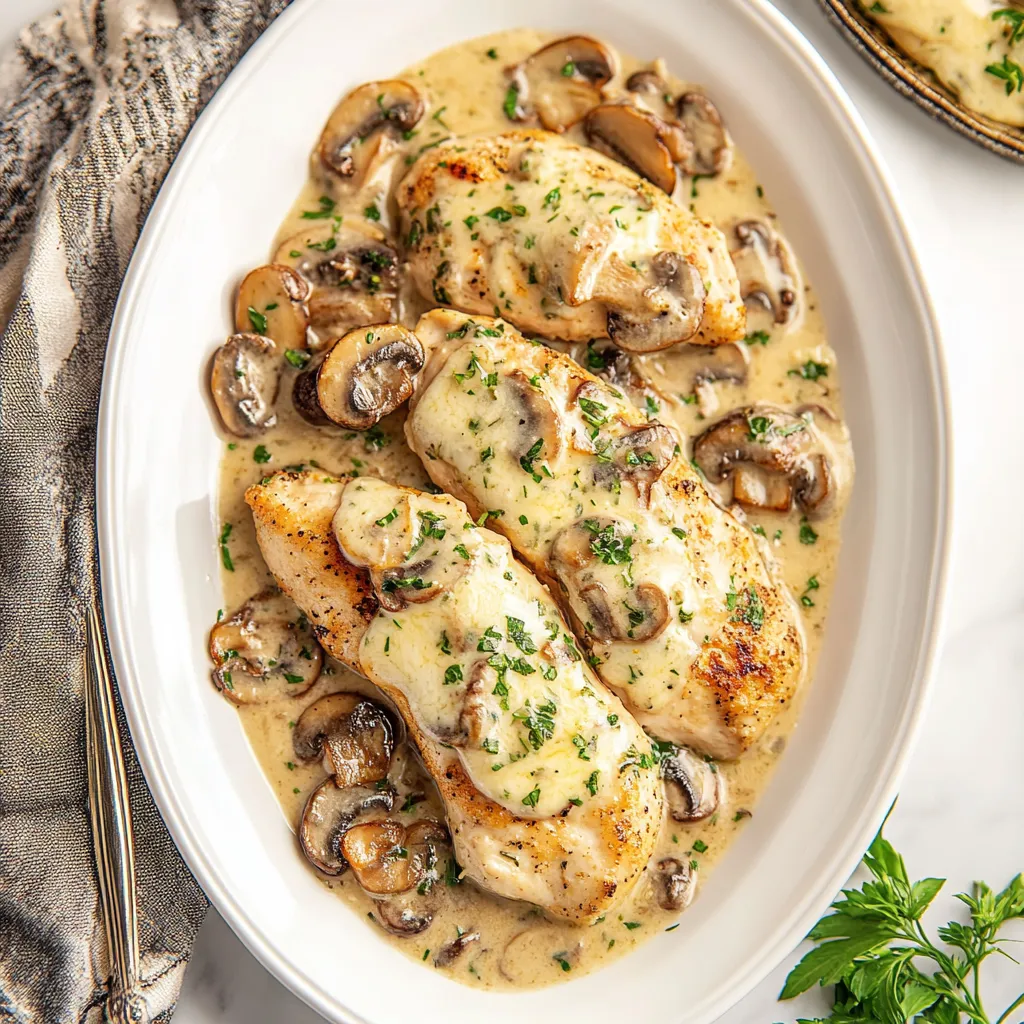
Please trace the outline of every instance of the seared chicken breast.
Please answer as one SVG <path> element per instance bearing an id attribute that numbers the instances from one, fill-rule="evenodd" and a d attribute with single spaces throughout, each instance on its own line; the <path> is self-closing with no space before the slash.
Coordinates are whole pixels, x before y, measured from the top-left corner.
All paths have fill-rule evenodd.
<path id="1" fill-rule="evenodd" d="M 505 534 L 518 554 L 550 585 L 590 649 L 598 673 L 651 734 L 723 758 L 735 757 L 751 746 L 793 694 L 804 672 L 804 644 L 795 603 L 754 535 L 732 515 L 713 502 L 671 428 L 648 420 L 616 390 L 561 354 L 527 340 L 502 321 L 435 309 L 422 317 L 415 333 L 431 355 L 406 424 L 407 438 L 436 484 L 465 502 L 473 515 L 489 514 L 489 525 Z"/>
<path id="2" fill-rule="evenodd" d="M 524 332 L 569 341 L 609 337 L 622 348 L 651 352 L 684 341 L 713 345 L 741 339 L 745 330 L 745 310 L 724 234 L 672 201 L 665 193 L 615 160 L 554 134 L 538 130 L 517 130 L 493 136 L 452 139 L 425 152 L 398 187 L 397 199 L 412 279 L 424 297 L 472 313 L 501 316 Z"/>
<path id="3" fill-rule="evenodd" d="M 445 495 L 429 495 L 371 478 L 340 480 L 318 474 L 281 472 L 247 491 L 261 552 L 283 591 L 305 612 L 327 651 L 367 677 L 394 701 L 443 799 L 457 857 L 468 876 L 491 893 L 536 904 L 553 916 L 584 924 L 604 913 L 629 889 L 651 857 L 662 815 L 661 785 L 650 741 L 619 701 L 592 673 L 548 592 L 514 557 L 507 539 L 472 522 L 463 503 Z"/>

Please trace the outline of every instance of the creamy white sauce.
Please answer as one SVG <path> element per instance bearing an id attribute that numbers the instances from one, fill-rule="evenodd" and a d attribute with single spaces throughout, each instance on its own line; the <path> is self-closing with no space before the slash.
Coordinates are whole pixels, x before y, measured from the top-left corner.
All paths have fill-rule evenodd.
<path id="1" fill-rule="evenodd" d="M 482 939 L 446 970 L 456 980 L 485 988 L 534 987 L 571 979 L 635 948 L 658 930 L 674 926 L 676 916 L 657 907 L 649 871 L 614 913 L 586 928 L 550 921 L 528 905 L 490 896 L 467 882 L 451 888 L 430 929 L 417 937 L 393 940 L 398 948 L 431 970 L 437 950 L 462 930 L 479 930 Z M 402 440 L 403 410 L 366 436 L 338 429 L 315 429 L 297 416 L 287 398 L 295 373 L 286 370 L 276 426 L 255 440 L 231 439 L 225 446 L 219 499 L 221 520 L 234 526 L 228 543 L 234 569 L 223 573 L 225 608 L 230 612 L 269 583 L 243 496 L 245 488 L 275 468 L 315 462 L 331 473 L 373 476 L 424 489 L 428 477 Z M 748 346 L 752 364 L 745 384 L 723 382 L 705 387 L 705 414 L 698 407 L 687 357 L 671 351 L 644 358 L 645 368 L 657 387 L 658 417 L 692 440 L 712 420 L 731 408 L 763 400 L 791 409 L 810 402 L 836 415 L 840 440 L 845 442 L 836 363 L 813 292 L 805 285 L 800 295 L 798 315 L 786 326 L 764 325 L 765 333 Z M 552 36 L 532 31 L 517 31 L 469 41 L 436 54 L 402 75 L 425 93 L 429 107 L 414 136 L 398 153 L 399 172 L 404 155 L 453 134 L 508 129 L 501 105 L 507 88 L 503 69 L 527 56 Z M 691 825 L 666 820 L 652 864 L 667 856 L 692 861 L 702 879 L 752 813 L 796 722 L 804 687 L 746 756 L 717 766 L 725 782 L 726 799 L 717 816 Z M 747 520 L 762 532 L 790 592 L 801 604 L 811 678 L 823 633 L 840 541 L 841 502 L 827 517 L 813 522 L 813 543 L 796 515 L 748 514 Z M 327 692 L 350 689 L 373 694 L 372 685 L 328 658 L 325 674 L 303 697 L 238 709 L 254 752 L 278 798 L 290 827 L 295 827 L 309 793 L 324 778 L 321 765 L 296 762 L 290 729 L 304 708 Z M 775 218 L 751 168 L 737 150 L 730 167 L 714 179 L 682 180 L 676 196 L 699 216 L 725 228 L 739 219 Z M 324 185 L 312 179 L 277 234 L 274 246 L 311 228 L 301 212 L 317 210 Z M 349 874 L 323 883 L 340 894 L 362 918 L 374 911 L 372 902 Z M 382 193 L 351 198 L 345 216 L 355 221 L 368 202 L 376 202 L 382 219 L 367 228 L 386 231 L 397 219 Z M 402 778 L 428 795 L 416 812 L 441 817 L 438 796 L 409 757 Z M 422 662 L 434 674 L 448 667 L 437 657 L 436 636 L 422 646 L 401 648 L 411 670 Z M 426 304 L 406 293 L 401 320 L 411 326 Z M 525 603 L 519 616 L 539 633 L 546 618 Z M 808 360 L 828 367 L 827 376 L 806 380 L 798 371 Z M 376 658 L 382 656 L 385 628 L 380 625 L 369 642 Z M 684 604 L 690 600 L 686 581 L 668 581 Z M 640 64 L 623 55 L 619 82 Z M 465 614 L 479 626 L 485 617 L 471 601 Z M 413 612 L 408 629 L 427 633 L 429 624 L 413 625 Z M 490 618 L 507 614 L 495 601 Z"/>

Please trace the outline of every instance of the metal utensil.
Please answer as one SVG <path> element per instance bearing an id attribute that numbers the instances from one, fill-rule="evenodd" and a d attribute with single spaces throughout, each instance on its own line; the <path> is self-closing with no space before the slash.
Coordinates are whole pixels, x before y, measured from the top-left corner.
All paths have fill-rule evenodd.
<path id="1" fill-rule="evenodd" d="M 89 802 L 94 851 L 111 972 L 108 1012 L 111 1021 L 137 1023 L 147 1018 L 144 1000 L 136 992 L 139 975 L 139 954 L 134 845 L 129 798 L 121 744 L 115 714 L 115 701 L 112 677 L 108 666 L 99 612 L 94 601 L 87 614 L 86 685 L 86 744 Z"/>

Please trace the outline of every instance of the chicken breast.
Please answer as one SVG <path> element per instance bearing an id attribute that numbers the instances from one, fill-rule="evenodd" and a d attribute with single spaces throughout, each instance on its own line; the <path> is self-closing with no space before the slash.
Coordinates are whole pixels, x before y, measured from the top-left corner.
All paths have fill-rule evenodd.
<path id="1" fill-rule="evenodd" d="M 507 540 L 472 523 L 462 503 L 447 496 L 428 495 L 370 478 L 339 480 L 319 474 L 281 472 L 247 491 L 262 554 L 283 591 L 306 613 L 325 649 L 379 686 L 394 701 L 444 802 L 456 853 L 468 877 L 490 892 L 535 904 L 554 916 L 585 924 L 610 909 L 638 877 L 651 856 L 662 817 L 662 795 L 656 752 L 634 719 L 591 672 L 547 591 L 514 557 Z"/>
<path id="2" fill-rule="evenodd" d="M 585 371 L 568 357 L 525 339 L 503 321 L 435 309 L 422 317 L 415 333 L 431 354 L 406 425 L 407 438 L 437 485 L 466 502 L 472 514 L 490 513 L 490 525 L 506 534 L 516 552 L 550 585 L 590 648 L 598 673 L 651 734 L 725 759 L 737 756 L 752 745 L 793 694 L 805 670 L 804 644 L 796 605 L 755 536 L 731 514 L 713 502 L 671 428 L 648 420 L 614 388 Z"/>
<path id="3" fill-rule="evenodd" d="M 521 129 L 494 136 L 453 139 L 424 153 L 399 186 L 397 199 L 412 279 L 425 298 L 472 313 L 501 316 L 524 332 L 569 341 L 609 337 L 621 347 L 635 351 L 655 351 L 683 341 L 713 345 L 738 340 L 745 334 L 745 310 L 724 235 L 671 200 L 666 194 L 613 159 L 548 132 Z"/>

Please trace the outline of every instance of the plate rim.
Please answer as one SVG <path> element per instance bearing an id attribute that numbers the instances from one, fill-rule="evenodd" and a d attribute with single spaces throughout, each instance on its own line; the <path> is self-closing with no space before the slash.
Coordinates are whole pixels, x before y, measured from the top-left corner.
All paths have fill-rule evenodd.
<path id="1" fill-rule="evenodd" d="M 896 256 L 905 267 L 912 301 L 925 336 L 935 434 L 936 515 L 921 629 L 912 658 L 914 670 L 902 721 L 895 733 L 899 738 L 887 753 L 889 770 L 865 804 L 865 810 L 821 875 L 815 890 L 790 916 L 788 925 L 766 944 L 759 955 L 737 972 L 728 989 L 703 1009 L 699 1021 L 710 1021 L 737 1003 L 791 953 L 852 873 L 895 798 L 926 711 L 943 634 L 952 534 L 953 501 L 952 418 L 948 379 L 938 319 L 887 168 L 875 141 L 843 86 L 804 34 L 768 0 L 727 0 L 760 22 L 760 27 L 825 89 L 837 122 L 856 149 L 864 173 L 878 193 Z M 214 116 L 244 86 L 270 48 L 301 24 L 302 14 L 313 5 L 292 3 L 258 39 L 229 74 L 193 124 L 150 209 L 125 274 L 112 321 L 103 371 L 97 428 L 96 461 L 96 519 L 101 600 L 116 679 L 134 675 L 123 637 L 130 617 L 116 585 L 107 585 L 107 568 L 117 563 L 113 496 L 117 457 L 113 433 L 119 377 L 137 294 L 186 167 L 213 128 Z M 121 699 L 137 757 L 156 804 L 182 858 L 208 898 L 253 956 L 296 996 L 326 1018 L 352 1024 L 372 1024 L 343 1005 L 282 953 L 233 897 L 220 887 L 208 858 L 187 823 L 185 803 L 168 780 L 141 710 L 134 700 Z"/>

